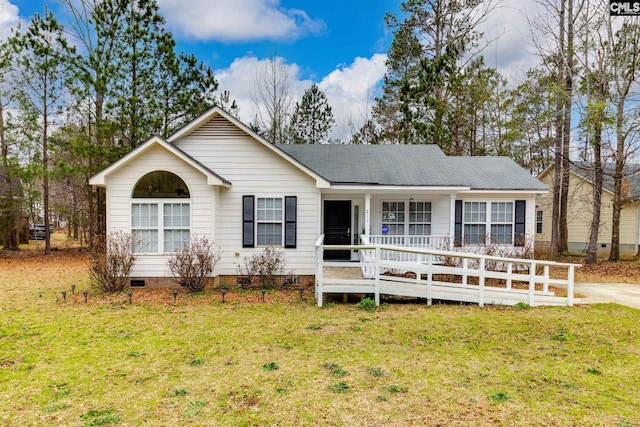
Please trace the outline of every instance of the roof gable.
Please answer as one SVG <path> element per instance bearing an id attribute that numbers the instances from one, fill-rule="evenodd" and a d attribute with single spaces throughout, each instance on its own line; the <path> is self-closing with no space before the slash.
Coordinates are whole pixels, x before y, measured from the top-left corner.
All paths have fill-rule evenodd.
<path id="1" fill-rule="evenodd" d="M 318 188 L 327 188 L 330 186 L 329 182 L 315 171 L 310 168 L 293 157 L 252 130 L 239 120 L 219 107 L 214 107 L 209 110 L 176 132 L 168 138 L 168 141 L 178 146 L 180 145 L 180 140 L 189 136 L 193 136 L 211 139 L 229 137 L 248 136 L 265 148 L 276 154 L 301 171 L 314 179 Z"/>
<path id="2" fill-rule="evenodd" d="M 207 184 L 212 185 L 223 186 L 229 188 L 231 183 L 206 167 L 183 151 L 174 145 L 158 137 L 153 137 L 133 150 L 111 165 L 90 178 L 88 184 L 98 186 L 106 186 L 106 177 L 116 172 L 125 165 L 138 158 L 148 151 L 153 147 L 159 146 L 165 149 L 177 157 L 193 167 L 207 177 Z"/>

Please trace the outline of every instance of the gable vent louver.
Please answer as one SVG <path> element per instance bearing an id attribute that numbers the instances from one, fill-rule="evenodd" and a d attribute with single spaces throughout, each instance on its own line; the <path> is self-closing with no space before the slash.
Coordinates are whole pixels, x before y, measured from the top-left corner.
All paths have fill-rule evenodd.
<path id="1" fill-rule="evenodd" d="M 207 138 L 218 137 L 233 138 L 246 136 L 243 130 L 238 127 L 221 116 L 218 116 L 211 119 L 191 133 L 190 137 L 197 138 Z"/>

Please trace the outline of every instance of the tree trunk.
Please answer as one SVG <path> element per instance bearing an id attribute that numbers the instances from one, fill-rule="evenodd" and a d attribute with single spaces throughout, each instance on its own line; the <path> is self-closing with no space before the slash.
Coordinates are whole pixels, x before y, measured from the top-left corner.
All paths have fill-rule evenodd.
<path id="1" fill-rule="evenodd" d="M 613 177 L 614 181 L 614 194 L 612 220 L 612 233 L 611 248 L 609 257 L 609 261 L 620 261 L 619 245 L 620 239 L 620 221 L 622 206 L 622 188 L 623 172 L 625 160 L 625 137 L 623 132 L 624 114 L 624 102 L 618 102 L 616 121 L 617 146 L 615 170 Z"/>
<path id="2" fill-rule="evenodd" d="M 563 105 L 564 123 L 562 157 L 562 179 L 560 203 L 559 244 L 559 252 L 568 251 L 568 225 L 567 221 L 570 172 L 569 151 L 571 140 L 571 124 L 573 81 L 574 38 L 573 15 L 573 0 L 567 0 L 567 32 L 566 36 L 567 48 L 565 53 L 567 66 L 564 77 L 564 94 Z"/>
<path id="3" fill-rule="evenodd" d="M 3 199 L 2 204 L 2 210 L 0 213 L 4 222 L 4 231 L 3 246 L 5 250 L 16 250 L 19 248 L 18 243 L 18 227 L 16 226 L 19 213 L 17 206 L 14 199 L 13 189 L 11 175 L 9 171 L 8 156 L 8 147 L 4 127 L 3 110 L 2 99 L 0 99 L 0 143 L 2 158 L 2 164 L 4 176 L 4 184 L 6 191 L 0 195 Z"/>
<path id="4" fill-rule="evenodd" d="M 601 157 L 602 122 L 599 114 L 594 125 L 594 139 L 593 143 L 594 151 L 594 171 L 593 210 L 593 215 L 591 223 L 589 240 L 586 259 L 586 264 L 595 264 L 597 260 L 597 249 L 599 229 L 601 213 L 602 189 L 603 185 L 603 169 Z"/>

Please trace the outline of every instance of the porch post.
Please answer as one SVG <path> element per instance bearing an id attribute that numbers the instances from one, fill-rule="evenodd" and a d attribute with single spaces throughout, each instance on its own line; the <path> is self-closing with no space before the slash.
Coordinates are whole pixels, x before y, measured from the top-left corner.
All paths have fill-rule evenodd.
<path id="1" fill-rule="evenodd" d="M 450 208 L 449 231 L 449 238 L 448 251 L 454 251 L 455 235 L 455 207 L 456 195 L 451 193 L 450 198 Z"/>
<path id="2" fill-rule="evenodd" d="M 365 193 L 365 236 L 369 237 L 370 235 L 371 223 L 371 194 L 367 193 L 366 195 Z"/>

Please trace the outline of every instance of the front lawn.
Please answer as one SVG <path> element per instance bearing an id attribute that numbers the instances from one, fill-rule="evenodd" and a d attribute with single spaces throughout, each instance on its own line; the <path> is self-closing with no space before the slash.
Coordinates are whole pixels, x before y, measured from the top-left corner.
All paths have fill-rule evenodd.
<path id="1" fill-rule="evenodd" d="M 528 309 L 450 305 L 387 304 L 373 313 L 358 309 L 355 304 L 333 304 L 318 309 L 309 293 L 305 301 L 268 294 L 266 304 L 259 298 L 233 298 L 221 304 L 219 294 L 190 299 L 181 294 L 174 306 L 172 294 L 146 302 L 135 298 L 130 306 L 126 294 L 102 299 L 91 293 L 87 304 L 80 295 L 71 296 L 69 284 L 77 283 L 76 293 L 88 288 L 85 261 L 77 257 L 57 254 L 52 257 L 0 258 L 0 424 L 12 426 L 68 426 L 269 425 L 590 425 L 628 426 L 640 424 L 638 385 L 640 381 L 640 311 L 614 305 Z M 61 289 L 69 290 L 66 302 L 62 300 Z"/>

